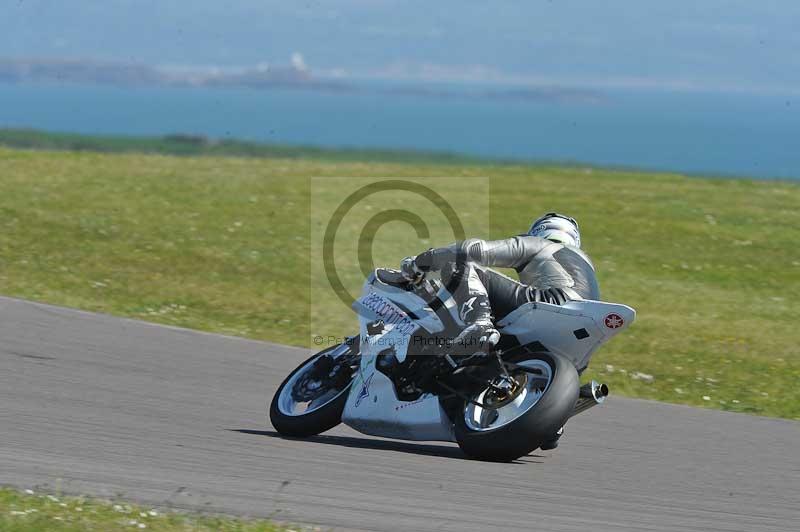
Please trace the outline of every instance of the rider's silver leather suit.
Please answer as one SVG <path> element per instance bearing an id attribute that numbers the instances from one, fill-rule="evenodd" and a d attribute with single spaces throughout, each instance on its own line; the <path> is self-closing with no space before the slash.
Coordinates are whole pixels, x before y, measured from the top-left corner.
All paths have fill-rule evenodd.
<path id="1" fill-rule="evenodd" d="M 501 240 L 488 241 L 473 239 L 457 242 L 445 247 L 430 250 L 416 257 L 415 263 L 419 269 L 441 271 L 443 280 L 460 306 L 459 315 L 466 328 L 459 337 L 467 337 L 473 346 L 477 337 L 479 345 L 493 332 L 493 319 L 497 321 L 523 304 L 534 300 L 561 305 L 572 299 L 600 299 L 599 289 L 593 264 L 587 255 L 580 249 L 532 236 L 524 235 Z M 490 267 L 515 268 L 521 281 L 514 280 Z"/>

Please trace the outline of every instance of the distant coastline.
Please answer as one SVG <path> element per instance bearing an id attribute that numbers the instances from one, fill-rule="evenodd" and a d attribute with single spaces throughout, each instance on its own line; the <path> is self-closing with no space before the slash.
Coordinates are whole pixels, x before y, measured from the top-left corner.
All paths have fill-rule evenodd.
<path id="1" fill-rule="evenodd" d="M 248 87 L 253 88 L 317 86 L 321 88 L 337 89 L 346 88 L 345 84 L 332 81 L 314 79 L 307 69 L 296 66 L 279 66 L 261 65 L 251 69 L 181 68 L 155 67 L 146 64 L 75 59 L 40 59 L 0 58 L 0 82 L 20 84 L 46 82 L 77 83 L 121 86 L 125 87 L 142 86 L 165 87 Z"/>
<path id="2" fill-rule="evenodd" d="M 511 88 L 480 88 L 474 87 L 457 89 L 418 84 L 394 84 L 390 86 L 366 85 L 352 81 L 314 75 L 301 60 L 295 60 L 289 65 L 276 65 L 262 64 L 247 68 L 181 67 L 152 66 L 139 63 L 113 62 L 82 59 L 38 58 L 0 58 L 0 83 L 16 84 L 51 83 L 102 85 L 124 87 L 171 87 L 244 88 L 257 90 L 284 89 L 313 90 L 330 92 L 365 93 L 379 93 L 437 98 L 470 98 L 477 99 L 601 103 L 606 99 L 602 92 L 590 89 L 549 86 L 526 86 Z"/>

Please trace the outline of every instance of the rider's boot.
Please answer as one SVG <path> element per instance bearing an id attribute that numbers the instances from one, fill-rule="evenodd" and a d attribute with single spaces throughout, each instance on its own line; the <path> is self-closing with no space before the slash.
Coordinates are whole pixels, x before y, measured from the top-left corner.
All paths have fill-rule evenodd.
<path id="1" fill-rule="evenodd" d="M 454 360 L 458 361 L 460 365 L 471 364 L 477 361 L 487 358 L 492 349 L 499 341 L 500 335 L 490 322 L 481 321 L 470 325 L 463 330 L 453 341 L 452 347 L 449 351 Z"/>
<path id="2" fill-rule="evenodd" d="M 540 449 L 543 450 L 551 450 L 557 448 L 560 439 L 564 432 L 564 427 L 562 426 L 552 437 L 541 444 Z"/>

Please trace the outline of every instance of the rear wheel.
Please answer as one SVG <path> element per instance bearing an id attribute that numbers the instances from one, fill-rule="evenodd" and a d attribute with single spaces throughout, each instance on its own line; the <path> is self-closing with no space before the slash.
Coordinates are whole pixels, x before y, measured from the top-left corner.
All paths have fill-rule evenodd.
<path id="1" fill-rule="evenodd" d="M 510 461 L 530 453 L 555 434 L 565 423 L 573 411 L 579 392 L 579 377 L 574 365 L 568 360 L 558 355 L 547 353 L 524 354 L 514 360 L 509 373 L 510 378 L 498 378 L 493 384 L 472 397 L 475 402 L 464 402 L 463 407 L 455 417 L 455 433 L 458 444 L 467 455 L 477 459 L 493 461 Z"/>
<path id="2" fill-rule="evenodd" d="M 358 364 L 359 347 L 357 343 L 350 345 L 346 343 L 334 346 L 314 355 L 304 362 L 287 377 L 275 393 L 270 406 L 269 415 L 273 427 L 282 435 L 294 437 L 308 437 L 327 431 L 340 423 L 353 375 L 353 366 Z"/>

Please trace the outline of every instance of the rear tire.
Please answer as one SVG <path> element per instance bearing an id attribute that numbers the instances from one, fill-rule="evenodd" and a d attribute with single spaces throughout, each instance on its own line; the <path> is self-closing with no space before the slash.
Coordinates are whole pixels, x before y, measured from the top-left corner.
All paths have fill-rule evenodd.
<path id="1" fill-rule="evenodd" d="M 306 370 L 320 357 L 332 351 L 340 348 L 341 344 L 319 352 L 308 359 L 287 376 L 274 395 L 269 408 L 269 417 L 272 425 L 281 435 L 291 437 L 308 437 L 316 435 L 331 429 L 340 423 L 344 407 L 348 397 L 351 384 L 347 385 L 338 395 L 329 402 L 310 412 L 296 415 L 288 415 L 281 411 L 280 404 L 280 399 L 286 387 L 297 373 Z M 351 349 L 358 349 L 357 343 Z"/>
<path id="2" fill-rule="evenodd" d="M 579 376 L 573 364 L 565 358 L 551 353 L 524 354 L 514 360 L 508 360 L 518 364 L 536 360 L 546 363 L 550 367 L 552 374 L 549 384 L 536 403 L 514 420 L 495 429 L 476 430 L 467 425 L 466 414 L 469 403 L 464 402 L 455 419 L 455 434 L 458 444 L 464 453 L 473 458 L 481 460 L 508 462 L 524 456 L 537 449 L 563 426 L 572 413 L 579 394 Z"/>

